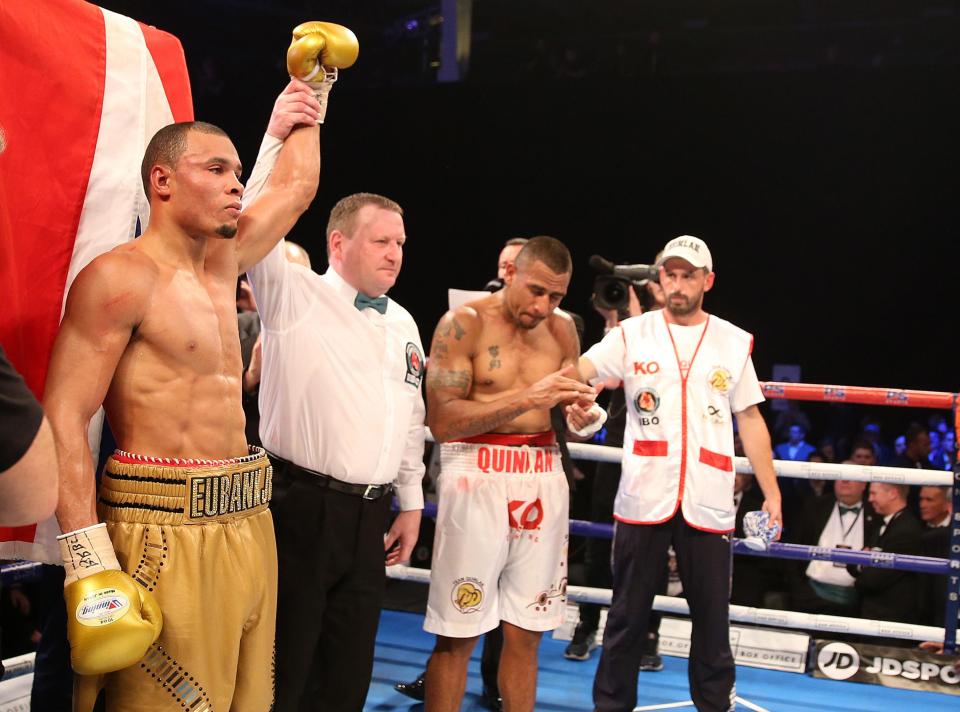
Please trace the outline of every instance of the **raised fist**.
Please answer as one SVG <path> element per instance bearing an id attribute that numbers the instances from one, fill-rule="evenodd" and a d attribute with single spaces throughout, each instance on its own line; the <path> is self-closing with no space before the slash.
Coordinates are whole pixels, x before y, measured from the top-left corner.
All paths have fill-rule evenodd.
<path id="1" fill-rule="evenodd" d="M 291 77 L 306 82 L 314 94 L 320 106 L 316 122 L 322 124 L 325 118 L 329 93 L 338 76 L 338 69 L 350 67 L 357 59 L 359 46 L 356 36 L 347 28 L 333 23 L 314 21 L 301 24 L 294 29 L 292 42 L 287 53 L 287 69 Z"/>
<path id="2" fill-rule="evenodd" d="M 293 31 L 293 40 L 287 52 L 287 69 L 291 76 L 308 82 L 312 81 L 321 71 L 321 66 L 332 68 L 348 68 L 356 62 L 359 51 L 359 43 L 353 32 L 344 26 L 332 23 L 317 21 L 310 21 L 297 26 Z"/>

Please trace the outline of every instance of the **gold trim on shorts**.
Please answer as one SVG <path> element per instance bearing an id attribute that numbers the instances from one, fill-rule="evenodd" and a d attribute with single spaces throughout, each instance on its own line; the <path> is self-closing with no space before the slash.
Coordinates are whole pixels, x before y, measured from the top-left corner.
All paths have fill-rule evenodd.
<path id="1" fill-rule="evenodd" d="M 164 458 L 136 455 L 118 450 L 107 460 L 100 487 L 97 506 L 99 517 L 105 521 L 171 525 L 222 522 L 253 515 L 266 510 L 272 495 L 272 467 L 263 448 L 250 446 L 250 455 L 240 458 L 215 460 Z"/>

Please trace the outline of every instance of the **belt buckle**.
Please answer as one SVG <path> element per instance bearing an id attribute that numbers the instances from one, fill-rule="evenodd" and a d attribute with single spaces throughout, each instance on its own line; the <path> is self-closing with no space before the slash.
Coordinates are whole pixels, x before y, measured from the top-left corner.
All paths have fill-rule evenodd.
<path id="1" fill-rule="evenodd" d="M 370 496 L 371 492 L 377 490 L 378 485 L 373 485 L 371 484 L 366 486 L 366 488 L 362 496 L 363 499 L 368 500 L 373 500 L 377 497 Z"/>

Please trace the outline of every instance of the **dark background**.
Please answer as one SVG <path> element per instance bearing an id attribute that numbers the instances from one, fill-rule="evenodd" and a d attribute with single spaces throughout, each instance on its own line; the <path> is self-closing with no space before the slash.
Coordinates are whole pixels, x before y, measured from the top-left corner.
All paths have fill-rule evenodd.
<path id="1" fill-rule="evenodd" d="M 686 233 L 704 238 L 713 250 L 717 281 L 706 308 L 756 334 L 755 362 L 761 379 L 769 379 L 773 363 L 800 363 L 804 381 L 957 391 L 960 369 L 953 354 L 957 265 L 960 27 L 958 3 L 932 0 L 857 2 L 748 1 L 596 2 L 474 2 L 473 55 L 465 82 L 437 84 L 435 62 L 439 52 L 438 5 L 413 1 L 319 3 L 197 0 L 188 4 L 102 1 L 103 5 L 176 34 L 184 43 L 198 117 L 219 124 L 232 136 L 249 172 L 275 96 L 285 83 L 283 60 L 291 27 L 308 18 L 341 22 L 356 30 L 362 48 L 357 66 L 341 73 L 322 134 L 323 168 L 318 198 L 290 235 L 323 263 L 323 229 L 335 200 L 359 190 L 383 193 L 404 205 L 408 239 L 403 272 L 391 295 L 413 312 L 426 342 L 446 305 L 446 287 L 479 288 L 492 276 L 499 248 L 510 237 L 550 233 L 571 246 L 576 268 L 565 307 L 588 316 L 588 344 L 599 337 L 600 322 L 588 305 L 593 276 L 586 262 L 593 253 L 621 262 L 647 262 L 671 237 Z"/>

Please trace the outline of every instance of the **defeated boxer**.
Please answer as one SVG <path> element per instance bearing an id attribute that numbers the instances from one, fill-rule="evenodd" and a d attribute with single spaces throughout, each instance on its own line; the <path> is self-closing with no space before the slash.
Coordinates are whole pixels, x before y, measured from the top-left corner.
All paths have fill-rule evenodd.
<path id="1" fill-rule="evenodd" d="M 560 403 L 578 403 L 579 429 L 599 421 L 599 411 L 587 415 L 597 391 L 576 380 L 579 343 L 572 317 L 556 310 L 569 285 L 573 265 L 567 248 L 554 238 L 542 236 L 529 240 L 506 270 L 503 290 L 445 314 L 435 331 L 427 376 L 428 423 L 437 441 L 442 443 L 439 503 L 425 629 L 439 636 L 427 668 L 426 710 L 458 710 L 464 694 L 468 659 L 479 636 L 503 623 L 504 642 L 498 679 L 505 710 L 533 710 L 536 689 L 537 650 L 541 634 L 561 624 L 565 603 L 569 492 L 550 420 L 550 409 Z"/>

